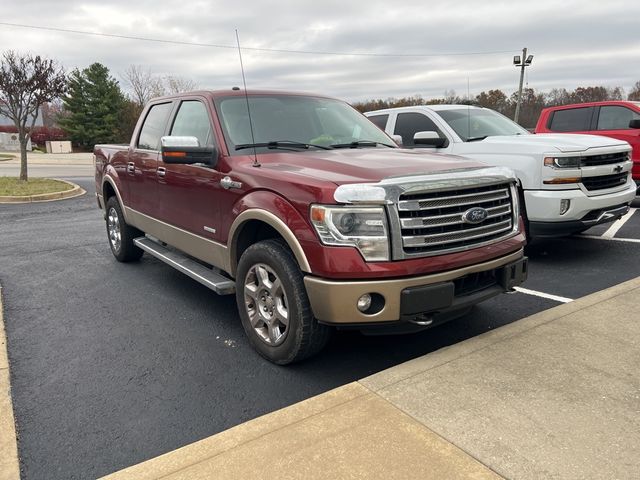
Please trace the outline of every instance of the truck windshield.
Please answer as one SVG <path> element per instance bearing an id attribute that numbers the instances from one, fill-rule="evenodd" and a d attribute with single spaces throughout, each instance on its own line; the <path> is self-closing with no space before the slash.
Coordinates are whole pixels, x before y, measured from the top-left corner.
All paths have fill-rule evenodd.
<path id="1" fill-rule="evenodd" d="M 475 108 L 466 108 L 462 107 L 458 109 L 442 110 L 435 111 L 458 135 L 465 142 L 481 140 L 489 136 L 499 136 L 522 135 L 529 134 L 529 132 L 511 120 L 492 110 Z"/>
<path id="2" fill-rule="evenodd" d="M 395 147 L 392 140 L 365 117 L 344 102 L 332 99 L 294 95 L 249 95 L 251 119 L 250 126 L 246 98 L 242 96 L 232 96 L 215 99 L 216 106 L 230 154 L 235 155 L 247 155 L 247 147 L 255 147 L 258 152 L 265 152 L 280 149 L 286 151 L 305 149 L 310 147 L 341 148 L 378 148 Z"/>

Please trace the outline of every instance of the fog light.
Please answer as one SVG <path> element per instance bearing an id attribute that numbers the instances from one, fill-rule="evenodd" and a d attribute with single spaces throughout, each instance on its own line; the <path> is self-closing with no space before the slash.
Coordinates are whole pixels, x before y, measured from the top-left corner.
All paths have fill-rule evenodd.
<path id="1" fill-rule="evenodd" d="M 569 210 L 570 206 L 570 199 L 561 199 L 560 206 L 560 215 L 563 215 Z"/>
<path id="2" fill-rule="evenodd" d="M 366 312 L 371 307 L 372 299 L 371 295 L 367 293 L 363 295 L 359 298 L 357 302 L 357 306 L 358 310 L 362 312 Z"/>

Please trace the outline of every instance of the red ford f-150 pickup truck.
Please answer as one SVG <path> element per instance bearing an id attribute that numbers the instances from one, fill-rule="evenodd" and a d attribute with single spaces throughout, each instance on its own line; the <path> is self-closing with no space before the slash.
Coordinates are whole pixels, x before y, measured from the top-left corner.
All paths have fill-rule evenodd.
<path id="1" fill-rule="evenodd" d="M 333 326 L 376 330 L 425 328 L 461 315 L 478 302 L 513 288 L 526 278 L 526 261 L 514 174 L 510 170 L 423 152 L 398 149 L 389 137 L 345 102 L 321 96 L 260 91 L 202 91 L 151 100 L 141 115 L 129 146 L 97 145 L 95 151 L 97 200 L 104 212 L 111 251 L 119 261 L 136 261 L 146 251 L 222 295 L 235 293 L 242 324 L 254 349 L 274 363 L 285 364 L 304 359 L 323 348 Z"/>

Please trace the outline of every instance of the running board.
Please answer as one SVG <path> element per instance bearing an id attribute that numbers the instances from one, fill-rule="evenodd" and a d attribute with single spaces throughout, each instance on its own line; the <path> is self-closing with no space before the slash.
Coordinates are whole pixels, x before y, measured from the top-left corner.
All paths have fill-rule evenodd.
<path id="1" fill-rule="evenodd" d="M 222 295 L 233 294 L 235 291 L 235 282 L 229 278 L 211 269 L 204 266 L 187 256 L 175 250 L 169 249 L 155 241 L 147 237 L 140 237 L 133 240 L 135 245 L 143 250 L 209 288 L 218 294 Z"/>

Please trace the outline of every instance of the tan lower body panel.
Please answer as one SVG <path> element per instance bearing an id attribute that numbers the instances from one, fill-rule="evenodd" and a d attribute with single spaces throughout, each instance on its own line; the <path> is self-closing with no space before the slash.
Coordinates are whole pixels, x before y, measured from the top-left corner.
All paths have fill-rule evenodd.
<path id="1" fill-rule="evenodd" d="M 310 276 L 304 278 L 305 285 L 314 315 L 320 321 L 333 324 L 348 323 L 369 323 L 395 321 L 400 319 L 400 303 L 401 293 L 405 288 L 429 285 L 451 281 L 469 274 L 495 269 L 524 257 L 521 249 L 511 254 L 490 261 L 454 270 L 428 275 L 388 280 L 342 281 L 332 281 Z M 358 299 L 365 293 L 378 293 L 384 297 L 385 303 L 381 311 L 373 315 L 364 314 L 358 310 L 356 304 Z"/>
<path id="2" fill-rule="evenodd" d="M 154 237 L 174 247 L 191 256 L 209 264 L 226 272 L 230 272 L 229 257 L 228 250 L 226 246 L 186 231 L 163 222 L 141 213 L 128 207 L 125 207 L 127 220 L 128 223 L 149 235 Z"/>

